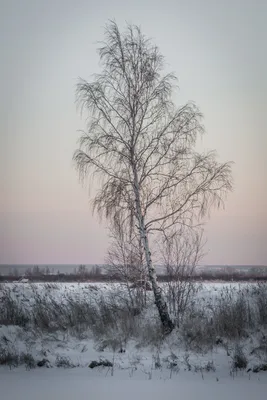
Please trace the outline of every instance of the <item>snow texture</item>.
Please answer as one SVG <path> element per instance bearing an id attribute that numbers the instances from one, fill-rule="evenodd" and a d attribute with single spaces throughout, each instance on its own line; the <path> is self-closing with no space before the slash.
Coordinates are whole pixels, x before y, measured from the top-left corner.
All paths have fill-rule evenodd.
<path id="1" fill-rule="evenodd" d="M 26 331 L 17 326 L 0 326 L 0 337 L 5 337 L 10 345 L 22 352 L 30 351 L 35 359 L 49 358 L 51 368 L 38 368 L 27 371 L 24 367 L 14 368 L 0 367 L 0 400 L 93 400 L 97 399 L 136 400 L 194 399 L 203 400 L 250 399 L 257 400 L 266 399 L 267 387 L 267 372 L 251 373 L 244 371 L 239 371 L 234 374 L 229 372 L 231 360 L 224 349 L 219 348 L 214 351 L 203 354 L 186 353 L 174 346 L 170 339 L 161 349 L 143 348 L 137 348 L 134 343 L 128 343 L 125 353 L 115 353 L 110 350 L 99 351 L 92 338 L 88 337 L 81 338 L 73 337 L 68 333 L 57 332 L 38 337 L 35 332 Z M 110 286 L 103 284 L 94 285 L 82 284 L 63 284 L 51 291 L 57 300 L 64 301 L 64 291 L 73 292 L 74 297 L 80 293 L 85 296 L 89 294 L 97 300 L 101 288 L 101 293 L 110 291 Z M 44 286 L 23 283 L 15 285 L 11 285 L 13 296 L 17 296 L 31 308 L 32 290 L 42 293 Z M 227 285 L 217 284 L 205 284 L 199 296 L 211 300 L 220 289 Z M 88 368 L 90 361 L 102 359 L 106 359 L 114 363 L 114 368 Z M 56 368 L 57 357 L 66 357 L 76 368 Z M 179 367 L 177 371 L 173 371 L 168 367 L 173 349 L 176 353 Z M 161 367 L 155 369 L 155 359 L 159 355 Z M 215 366 L 214 370 L 207 371 L 205 367 L 209 363 Z M 188 371 L 186 367 L 186 356 L 193 370 Z"/>
<path id="2" fill-rule="evenodd" d="M 154 400 L 172 399 L 191 400 L 195 399 L 202 400 L 232 400 L 249 400 L 253 399 L 261 400 L 266 399 L 266 392 L 267 386 L 259 382 L 238 381 L 225 380 L 221 382 L 215 382 L 211 380 L 201 382 L 201 378 L 194 376 L 172 380 L 149 380 L 145 377 L 128 378 L 124 379 L 117 376 L 96 376 L 86 369 L 76 369 L 71 371 L 61 370 L 39 370 L 28 372 L 20 370 L 6 371 L 1 371 L 0 379 L 1 383 L 1 400 L 8 400 L 92 400 L 102 399 L 117 400 L 135 400 L 139 399 Z"/>

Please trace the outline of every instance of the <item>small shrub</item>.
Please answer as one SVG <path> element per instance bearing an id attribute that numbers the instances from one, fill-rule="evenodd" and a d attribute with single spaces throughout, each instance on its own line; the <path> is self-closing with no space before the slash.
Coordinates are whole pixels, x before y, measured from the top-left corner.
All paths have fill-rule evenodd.
<path id="1" fill-rule="evenodd" d="M 215 372 L 216 370 L 216 368 L 213 361 L 209 361 L 204 367 L 205 371 L 210 372 Z"/>
<path id="2" fill-rule="evenodd" d="M 172 351 L 171 354 L 167 357 L 162 360 L 166 363 L 167 363 L 167 368 L 173 371 L 178 372 L 179 372 L 178 359 L 178 358 Z"/>
<path id="3" fill-rule="evenodd" d="M 200 366 L 196 365 L 194 367 L 194 371 L 197 372 L 201 372 L 203 375 L 203 372 L 215 372 L 216 370 L 215 366 L 213 361 L 208 361 L 204 366 Z"/>
<path id="4" fill-rule="evenodd" d="M 267 364 L 259 364 L 261 365 L 254 366 L 252 370 L 253 373 L 257 373 L 261 371 L 267 371 Z M 249 372 L 251 369 L 248 370 L 248 371 Z"/>
<path id="5" fill-rule="evenodd" d="M 162 367 L 161 360 L 159 354 L 159 352 L 157 352 L 157 354 L 153 356 L 154 364 L 155 369 L 161 369 Z"/>
<path id="6" fill-rule="evenodd" d="M 30 353 L 22 353 L 20 356 L 20 364 L 24 364 L 26 365 L 26 369 L 28 370 L 36 368 L 36 362 L 33 357 Z"/>
<path id="7" fill-rule="evenodd" d="M 247 368 L 248 362 L 247 358 L 243 351 L 242 347 L 239 345 L 238 344 L 235 348 L 235 352 L 234 353 L 232 366 L 233 370 L 242 370 Z"/>
<path id="8" fill-rule="evenodd" d="M 88 367 L 92 369 L 96 368 L 97 367 L 113 367 L 113 363 L 106 359 L 101 359 L 103 360 L 96 361 L 92 361 L 89 365 Z"/>
<path id="9" fill-rule="evenodd" d="M 50 365 L 49 360 L 44 358 L 45 359 L 43 359 L 39 361 L 38 361 L 36 365 L 39 367 L 44 367 L 44 366 L 48 368 L 49 368 Z"/>
<path id="10" fill-rule="evenodd" d="M 55 362 L 56 367 L 61 368 L 74 368 L 78 366 L 73 363 L 69 357 L 62 356 L 58 355 Z"/>
<path id="11" fill-rule="evenodd" d="M 183 358 L 184 360 L 184 364 L 185 364 L 188 371 L 191 371 L 192 367 L 192 366 L 189 359 L 190 359 L 190 357 L 188 353 L 186 353 Z"/>
<path id="12" fill-rule="evenodd" d="M 2 347 L 0 347 L 0 365 L 5 366 L 9 366 L 10 370 L 12 368 L 18 367 L 18 366 L 20 362 L 19 354 L 18 353 L 6 348 Z"/>

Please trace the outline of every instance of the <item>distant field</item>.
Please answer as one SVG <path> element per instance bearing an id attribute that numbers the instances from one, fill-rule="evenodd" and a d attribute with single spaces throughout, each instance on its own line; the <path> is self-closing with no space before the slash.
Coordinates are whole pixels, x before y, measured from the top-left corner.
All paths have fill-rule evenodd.
<path id="1" fill-rule="evenodd" d="M 104 282 L 112 280 L 117 282 L 120 277 L 111 277 L 107 272 L 107 265 L 93 265 L 88 264 L 83 266 L 84 270 L 83 274 L 79 273 L 80 265 L 58 265 L 54 264 L 44 265 L 2 265 L 0 267 L 0 282 L 8 281 L 6 282 L 16 281 L 23 278 L 28 278 L 32 281 L 38 282 L 68 282 L 85 281 Z M 247 281 L 250 280 L 267 280 L 267 266 L 239 265 L 208 265 L 206 266 L 202 265 L 196 267 L 193 278 L 197 280 Z M 160 281 L 167 281 L 169 278 L 164 267 L 159 265 L 155 267 Z"/>

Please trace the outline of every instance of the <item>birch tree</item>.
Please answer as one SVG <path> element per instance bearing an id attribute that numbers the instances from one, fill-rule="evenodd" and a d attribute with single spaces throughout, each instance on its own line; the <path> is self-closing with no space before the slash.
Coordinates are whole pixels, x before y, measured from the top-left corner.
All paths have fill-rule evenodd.
<path id="1" fill-rule="evenodd" d="M 143 247 L 146 265 L 164 333 L 169 334 L 174 326 L 160 287 L 158 283 L 151 252 L 152 235 L 156 233 L 168 235 L 168 230 L 179 224 L 191 226 L 195 219 L 204 217 L 210 210 L 212 206 L 221 206 L 227 193 L 231 188 L 231 164 L 217 162 L 215 152 L 199 153 L 195 150 L 197 138 L 204 133 L 201 113 L 194 103 L 189 102 L 181 107 L 176 107 L 172 98 L 177 79 L 173 73 L 163 74 L 164 58 L 152 41 L 144 36 L 138 26 L 128 25 L 124 32 L 120 32 L 116 23 L 112 21 L 106 26 L 105 39 L 98 50 L 102 72 L 93 76 L 91 82 L 80 80 L 77 87 L 77 101 L 82 113 L 87 112 L 87 127 L 80 135 L 79 148 L 74 154 L 74 159 L 81 181 L 89 176 L 95 178 L 96 194 L 92 199 L 93 210 L 113 223 L 118 218 L 123 218 L 133 224 L 138 230 Z"/>

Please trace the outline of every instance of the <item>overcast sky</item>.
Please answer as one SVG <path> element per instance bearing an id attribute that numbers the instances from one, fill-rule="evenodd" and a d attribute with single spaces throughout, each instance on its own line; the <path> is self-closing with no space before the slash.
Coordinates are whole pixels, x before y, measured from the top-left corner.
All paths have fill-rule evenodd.
<path id="1" fill-rule="evenodd" d="M 1 6 L 0 20 L 1 72 L 0 104 L 0 263 L 100 263 L 104 261 L 108 240 L 104 225 L 91 215 L 86 189 L 79 184 L 72 162 L 72 156 L 78 137 L 77 130 L 85 126 L 75 106 L 75 86 L 79 76 L 86 79 L 99 70 L 96 42 L 103 39 L 104 24 L 110 19 L 115 18 L 120 27 L 127 21 L 141 26 L 144 33 L 153 39 L 165 57 L 168 69 L 177 73 L 180 90 L 177 96 L 177 104 L 182 104 L 188 100 L 194 100 L 204 114 L 207 134 L 202 143 L 204 149 L 216 149 L 222 161 L 232 160 L 235 185 L 234 193 L 229 196 L 225 210 L 213 212 L 206 228 L 208 254 L 203 261 L 208 264 L 267 264 L 267 103 L 266 99 L 267 87 L 267 1 L 209 0 L 138 0 L 130 2 L 115 0 L 45 0 L 0 0 Z"/>

